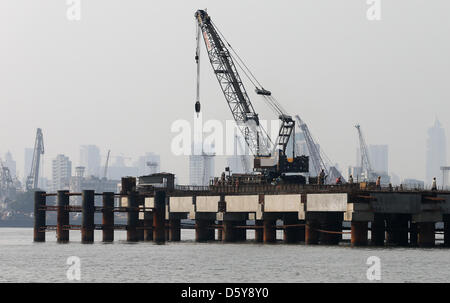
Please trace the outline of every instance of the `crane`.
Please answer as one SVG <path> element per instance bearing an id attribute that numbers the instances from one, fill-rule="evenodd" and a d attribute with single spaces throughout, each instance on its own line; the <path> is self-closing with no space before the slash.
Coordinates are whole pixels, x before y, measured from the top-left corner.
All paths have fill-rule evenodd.
<path id="1" fill-rule="evenodd" d="M 359 124 L 358 124 L 354 126 L 357 130 L 359 138 L 360 149 L 361 159 L 361 169 L 362 173 L 366 172 L 366 176 L 370 181 L 370 179 L 374 173 L 370 160 L 368 149 L 362 132 L 361 128 Z"/>
<path id="2" fill-rule="evenodd" d="M 236 134 L 235 139 L 238 145 L 238 147 L 241 151 L 243 153 L 239 156 L 241 161 L 242 169 L 244 174 L 247 174 L 251 172 L 251 167 L 250 169 L 249 165 L 246 152 L 244 146 L 242 146 L 242 143 L 238 135 L 237 136 Z"/>
<path id="3" fill-rule="evenodd" d="M 255 159 L 254 164 L 255 170 L 259 171 L 270 179 L 284 176 L 287 181 L 287 173 L 299 173 L 308 172 L 309 160 L 307 156 L 299 156 L 288 159 L 286 155 L 286 148 L 295 127 L 295 121 L 286 112 L 271 93 L 263 87 L 215 25 L 205 10 L 198 10 L 195 14 L 197 25 L 197 48 L 195 57 L 197 65 L 197 100 L 195 107 L 197 114 L 200 110 L 199 87 L 200 41 L 202 35 L 205 44 L 209 60 L 234 119 L 248 146 Z M 254 108 L 238 71 L 238 66 L 254 86 L 256 94 L 263 97 L 266 102 L 277 115 L 281 122 L 278 136 L 274 144 L 260 122 L 259 117 Z M 299 175 L 298 180 L 302 182 L 304 178 Z"/>
<path id="4" fill-rule="evenodd" d="M 34 148 L 32 164 L 30 173 L 26 181 L 26 189 L 29 190 L 34 190 L 38 188 L 39 173 L 41 157 L 44 153 L 44 146 L 42 130 L 38 127 L 36 134 L 35 144 Z"/>
<path id="5" fill-rule="evenodd" d="M 108 150 L 108 151 L 105 164 L 103 179 L 106 180 L 107 178 L 107 174 L 109 162 L 110 154 L 110 150 Z"/>
<path id="6" fill-rule="evenodd" d="M 329 175 L 329 172 L 327 166 L 321 156 L 319 149 L 317 145 L 314 141 L 307 125 L 299 116 L 300 115 L 296 115 L 296 119 L 299 127 L 302 131 L 304 135 L 310 158 L 311 158 L 315 171 L 315 172 L 318 176 L 322 169 L 323 171 L 324 169 L 325 175 Z"/>

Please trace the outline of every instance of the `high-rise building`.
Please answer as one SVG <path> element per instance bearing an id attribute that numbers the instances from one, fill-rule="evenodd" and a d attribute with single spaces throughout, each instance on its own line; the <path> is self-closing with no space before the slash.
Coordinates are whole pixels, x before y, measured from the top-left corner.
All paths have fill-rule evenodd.
<path id="1" fill-rule="evenodd" d="M 376 172 L 388 174 L 388 145 L 369 145 L 368 147 L 370 160 L 372 165 L 372 169 Z"/>
<path id="2" fill-rule="evenodd" d="M 4 164 L 9 170 L 12 178 L 15 178 L 16 176 L 16 162 L 13 158 L 11 153 L 8 151 L 5 155 L 4 160 Z"/>
<path id="3" fill-rule="evenodd" d="M 426 158 L 426 184 L 431 184 L 434 177 L 436 177 L 438 184 L 442 184 L 442 173 L 439 168 L 446 165 L 446 140 L 445 131 L 440 122 L 436 119 L 433 127 L 428 129 L 427 145 Z"/>
<path id="4" fill-rule="evenodd" d="M 197 156 L 194 152 L 189 158 L 190 169 L 189 167 L 190 175 L 190 185 L 201 186 L 205 186 L 209 185 L 210 180 L 214 178 L 214 173 L 215 169 L 214 164 L 214 157 L 215 157 L 214 153 L 208 153 L 204 152 Z"/>
<path id="5" fill-rule="evenodd" d="M 69 189 L 70 182 L 72 170 L 72 163 L 69 158 L 62 154 L 59 154 L 52 162 L 52 187 L 53 191 Z"/>
<path id="6" fill-rule="evenodd" d="M 144 155 L 145 156 L 140 156 L 136 162 L 135 165 L 137 167 L 138 171 L 138 176 L 142 176 L 147 175 L 158 173 L 160 172 L 160 156 L 154 153 L 150 152 L 149 152 Z"/>
<path id="7" fill-rule="evenodd" d="M 95 176 L 99 177 L 100 175 L 100 161 L 101 163 L 100 151 L 98 147 L 94 145 L 83 145 L 81 146 L 80 147 L 80 165 L 85 167 L 86 169 L 86 175 L 89 176 Z"/>

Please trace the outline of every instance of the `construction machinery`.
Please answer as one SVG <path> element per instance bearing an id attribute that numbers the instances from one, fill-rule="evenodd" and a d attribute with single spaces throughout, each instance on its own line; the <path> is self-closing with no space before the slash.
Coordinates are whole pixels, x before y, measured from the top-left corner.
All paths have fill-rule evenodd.
<path id="1" fill-rule="evenodd" d="M 309 171 L 314 176 L 319 176 L 322 170 L 327 178 L 326 183 L 331 184 L 335 179 L 340 178 L 342 182 L 344 179 L 342 175 L 336 167 L 332 165 L 332 163 L 329 159 L 325 154 L 319 147 L 319 145 L 315 142 L 307 124 L 297 115 L 296 116 L 297 124 L 302 132 L 303 132 L 310 159 L 313 165 L 314 171 Z"/>
<path id="2" fill-rule="evenodd" d="M 200 83 L 200 41 L 202 35 L 205 44 L 210 63 L 238 128 L 242 134 L 254 158 L 254 170 L 263 174 L 268 182 L 276 179 L 281 179 L 287 182 L 306 183 L 306 178 L 301 174 L 309 171 L 309 160 L 307 156 L 296 156 L 294 151 L 291 159 L 286 154 L 286 148 L 290 140 L 294 140 L 295 122 L 286 112 L 271 93 L 263 87 L 215 25 L 205 10 L 198 10 L 195 14 L 197 25 L 197 48 L 195 58 L 197 65 L 197 95 L 195 107 L 197 114 L 200 110 L 200 100 L 199 95 Z M 254 86 L 256 94 L 262 97 L 270 107 L 278 116 L 281 123 L 278 135 L 274 143 L 260 123 L 260 119 L 251 102 L 243 82 L 238 72 L 238 67 Z"/>
<path id="3" fill-rule="evenodd" d="M 372 167 L 369 155 L 368 147 L 367 147 L 360 125 L 358 124 L 354 126 L 357 130 L 359 139 L 360 151 L 361 160 L 360 164 L 361 168 L 361 172 L 364 178 L 368 181 L 374 181 L 377 177 Z"/>
<path id="4" fill-rule="evenodd" d="M 33 157 L 31 169 L 29 176 L 27 177 L 26 184 L 26 188 L 29 192 L 31 190 L 35 190 L 38 188 L 39 174 L 40 165 L 41 157 L 44 153 L 44 144 L 42 130 L 38 127 L 35 140 L 35 144 L 33 153 Z"/>
<path id="5" fill-rule="evenodd" d="M 108 150 L 108 151 L 105 164 L 104 172 L 103 176 L 103 180 L 106 180 L 107 178 L 108 167 L 109 163 L 110 155 L 110 150 Z"/>

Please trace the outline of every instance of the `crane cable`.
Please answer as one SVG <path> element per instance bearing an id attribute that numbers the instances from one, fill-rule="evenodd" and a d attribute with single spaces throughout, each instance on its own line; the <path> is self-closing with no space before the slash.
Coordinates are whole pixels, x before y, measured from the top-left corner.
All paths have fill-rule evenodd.
<path id="1" fill-rule="evenodd" d="M 257 89 L 264 89 L 262 85 L 254 75 L 245 63 L 222 33 L 217 27 L 213 21 L 210 22 L 221 37 L 227 44 L 233 53 L 235 54 L 236 58 L 230 52 L 230 56 L 232 57 L 244 74 L 253 85 Z M 265 102 L 271 107 L 273 111 L 280 115 L 286 114 L 286 112 L 279 102 L 272 95 L 268 96 L 267 95 L 263 95 Z M 256 86 L 255 82 L 258 84 Z"/>

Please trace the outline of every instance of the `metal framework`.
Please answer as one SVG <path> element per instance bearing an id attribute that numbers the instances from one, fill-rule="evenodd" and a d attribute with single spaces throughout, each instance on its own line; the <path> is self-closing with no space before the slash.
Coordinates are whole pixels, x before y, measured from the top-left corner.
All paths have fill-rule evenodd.
<path id="1" fill-rule="evenodd" d="M 372 172 L 373 172 L 369 157 L 368 150 L 362 131 L 359 124 L 354 127 L 356 128 L 358 132 L 360 148 L 361 158 L 361 169 L 364 173 L 365 168 L 366 169 L 368 173 L 368 178 Z"/>
<path id="2" fill-rule="evenodd" d="M 37 130 L 34 149 L 33 156 L 31 171 L 27 179 L 26 184 L 26 189 L 29 190 L 34 190 L 38 188 L 39 173 L 41 156 L 42 155 L 44 154 L 44 146 L 42 130 L 39 127 Z"/>
<path id="3" fill-rule="evenodd" d="M 228 49 L 220 37 L 208 14 L 203 10 L 198 10 L 195 15 L 204 40 L 210 62 L 221 88 L 227 102 L 238 127 L 242 133 L 252 153 L 256 156 L 271 156 L 271 142 L 269 137 L 266 132 L 260 124 L 258 115 L 255 111 L 241 79 L 238 73 L 236 66 Z M 199 36 L 196 43 L 199 43 Z M 198 35 L 201 35 L 199 30 Z"/>
<path id="4" fill-rule="evenodd" d="M 312 161 L 315 170 L 317 174 L 318 175 L 321 171 L 323 169 L 326 175 L 329 175 L 329 172 L 321 155 L 316 143 L 314 141 L 307 125 L 299 116 L 300 115 L 296 115 L 297 122 L 304 135 L 307 146 L 309 153 L 309 155 Z"/>

